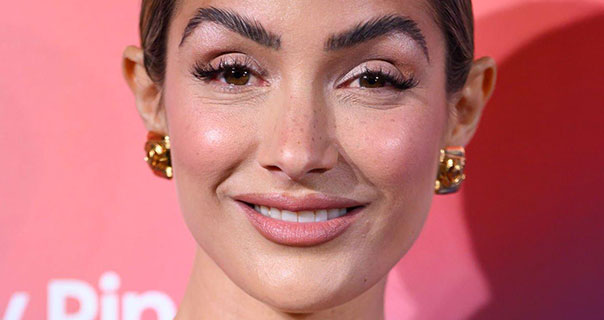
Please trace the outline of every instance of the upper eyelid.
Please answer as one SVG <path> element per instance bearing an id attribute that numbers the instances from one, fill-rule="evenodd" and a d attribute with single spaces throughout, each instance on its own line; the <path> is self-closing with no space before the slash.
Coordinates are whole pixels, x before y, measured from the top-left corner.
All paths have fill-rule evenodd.
<path id="1" fill-rule="evenodd" d="M 240 66 L 249 70 L 252 75 L 256 76 L 265 77 L 267 74 L 266 70 L 260 66 L 260 64 L 252 58 L 247 55 L 243 56 L 224 56 L 230 53 L 224 53 L 207 62 L 199 60 L 194 62 L 192 66 L 192 73 L 195 73 L 200 70 L 206 71 L 215 71 L 219 72 L 224 71 L 225 68 L 235 66 Z M 238 52 L 234 52 L 232 53 L 238 54 Z M 218 61 L 215 60 L 218 58 Z"/>
<path id="2" fill-rule="evenodd" d="M 236 56 L 237 57 L 228 56 L 226 57 L 222 56 L 217 67 L 218 70 L 223 67 L 232 66 L 240 66 L 244 67 L 248 69 L 253 73 L 255 73 L 260 76 L 265 77 L 267 73 L 265 69 L 261 67 L 259 63 L 249 56 L 245 55 L 244 57 Z"/>
<path id="3" fill-rule="evenodd" d="M 397 70 L 396 74 L 386 69 L 381 66 L 377 67 L 370 67 L 366 64 L 365 64 L 358 67 L 356 67 L 349 72 L 337 82 L 337 87 L 338 86 L 349 81 L 357 78 L 362 75 L 370 72 L 377 73 L 381 73 L 389 76 L 395 78 L 399 78 L 403 79 L 408 78 L 401 74 L 395 66 L 391 67 Z"/>

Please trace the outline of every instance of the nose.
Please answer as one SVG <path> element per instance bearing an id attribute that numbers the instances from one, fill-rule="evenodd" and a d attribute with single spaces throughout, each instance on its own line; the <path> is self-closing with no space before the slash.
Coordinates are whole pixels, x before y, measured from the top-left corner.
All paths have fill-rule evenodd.
<path id="1" fill-rule="evenodd" d="M 275 174 L 287 176 L 290 180 L 300 180 L 312 173 L 318 173 L 325 172 L 335 167 L 338 160 L 338 152 L 333 140 L 329 127 L 329 114 L 324 100 L 321 96 L 309 92 L 296 95 L 286 92 L 282 98 L 276 97 L 269 108 L 263 128 L 263 138 L 259 146 L 258 160 L 261 166 Z"/>

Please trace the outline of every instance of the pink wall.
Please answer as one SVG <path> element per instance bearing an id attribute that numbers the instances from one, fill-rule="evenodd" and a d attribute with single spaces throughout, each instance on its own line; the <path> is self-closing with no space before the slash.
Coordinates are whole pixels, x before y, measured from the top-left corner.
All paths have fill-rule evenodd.
<path id="1" fill-rule="evenodd" d="M 91 313 L 110 319 L 127 319 L 148 303 L 143 319 L 155 319 L 157 313 L 170 314 L 181 299 L 193 258 L 194 242 L 180 217 L 173 185 L 152 175 L 142 161 L 145 132 L 136 112 L 133 99 L 121 77 L 120 62 L 122 47 L 137 42 L 138 1 L 90 1 L 58 0 L 29 2 L 10 1 L 0 12 L 0 169 L 0 315 L 8 319 L 44 319 L 61 306 L 60 291 L 71 289 L 88 298 L 66 300 L 69 312 L 99 304 Z M 415 246 L 391 273 L 387 301 L 388 319 L 604 319 L 604 219 L 601 213 L 604 197 L 598 195 L 604 176 L 603 114 L 604 102 L 604 0 L 578 1 L 475 0 L 477 53 L 495 56 L 501 73 L 497 89 L 474 141 L 468 148 L 468 180 L 461 194 L 436 198 L 426 227 Z M 119 298 L 119 315 L 112 316 L 112 303 Z"/>

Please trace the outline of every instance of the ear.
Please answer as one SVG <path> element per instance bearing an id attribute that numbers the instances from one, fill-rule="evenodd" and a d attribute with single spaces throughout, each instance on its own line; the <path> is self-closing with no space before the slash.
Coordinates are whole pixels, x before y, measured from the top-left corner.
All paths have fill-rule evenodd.
<path id="1" fill-rule="evenodd" d="M 143 52 L 140 48 L 133 46 L 127 46 L 123 53 L 123 74 L 131 90 L 134 94 L 137 108 L 147 130 L 159 133 L 167 136 L 167 124 L 165 111 L 162 105 L 161 92 L 161 88 L 155 83 L 152 80 L 146 71 L 144 64 Z"/>
<path id="2" fill-rule="evenodd" d="M 489 57 L 483 57 L 473 62 L 465 85 L 455 97 L 451 106 L 452 116 L 449 123 L 450 133 L 446 143 L 447 146 L 466 146 L 473 136 L 477 128 L 484 108 L 494 91 L 497 71 L 495 61 Z"/>

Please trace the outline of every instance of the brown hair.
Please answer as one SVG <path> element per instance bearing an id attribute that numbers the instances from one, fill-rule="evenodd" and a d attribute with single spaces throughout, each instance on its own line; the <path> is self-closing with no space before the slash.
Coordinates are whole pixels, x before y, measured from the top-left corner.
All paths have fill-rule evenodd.
<path id="1" fill-rule="evenodd" d="M 443 33 L 446 43 L 446 58 L 447 92 L 454 93 L 461 89 L 465 83 L 474 57 L 474 26 L 471 0 L 427 0 L 435 13 L 436 20 Z M 176 4 L 176 0 L 142 0 L 142 4 L 139 23 L 141 45 L 144 52 L 144 65 L 151 79 L 161 85 L 163 82 L 166 64 L 166 53 L 167 35 L 172 17 Z"/>
<path id="2" fill-rule="evenodd" d="M 462 88 L 466 82 L 469 71 L 474 58 L 474 20 L 471 0 L 429 0 L 430 4 L 435 12 L 437 22 L 442 30 L 446 43 L 446 64 L 447 86 L 447 92 L 452 93 L 456 92 Z"/>

